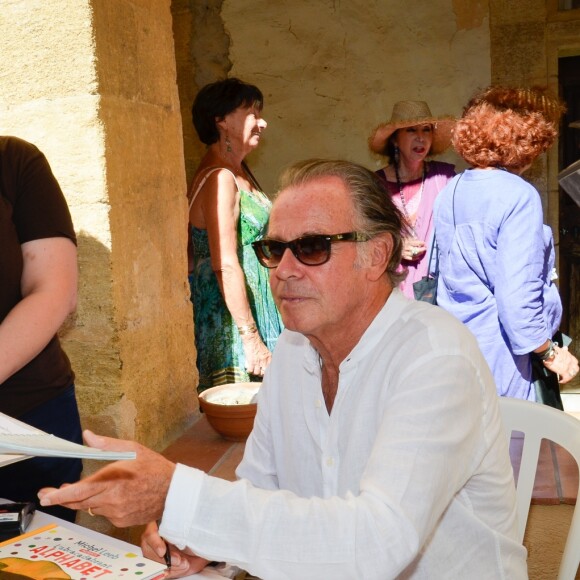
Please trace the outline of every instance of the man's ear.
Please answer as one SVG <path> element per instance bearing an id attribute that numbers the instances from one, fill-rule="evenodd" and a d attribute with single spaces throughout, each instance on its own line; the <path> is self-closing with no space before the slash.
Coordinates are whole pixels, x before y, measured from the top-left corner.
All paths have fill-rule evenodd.
<path id="1" fill-rule="evenodd" d="M 392 235 L 388 233 L 382 233 L 372 238 L 368 243 L 371 244 L 369 256 L 368 271 L 369 279 L 375 281 L 381 278 L 386 272 L 393 250 L 393 244 L 394 246 Z"/>

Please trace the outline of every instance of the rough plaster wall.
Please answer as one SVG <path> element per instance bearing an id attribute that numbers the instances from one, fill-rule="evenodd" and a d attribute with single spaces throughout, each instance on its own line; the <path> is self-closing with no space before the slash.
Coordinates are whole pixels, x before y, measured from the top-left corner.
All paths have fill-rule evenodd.
<path id="1" fill-rule="evenodd" d="M 69 202 L 78 237 L 79 297 L 77 313 L 65 325 L 62 342 L 73 363 L 83 423 L 101 433 L 140 440 L 150 445 L 162 446 L 196 415 L 196 383 L 191 306 L 186 276 L 185 238 L 185 174 L 169 0 L 74 0 L 3 0 L 0 12 L 0 36 L 3 56 L 0 60 L 0 131 L 33 141 L 45 152 Z"/>
<path id="2" fill-rule="evenodd" d="M 221 15 L 222 0 L 172 0 L 171 6 L 173 18 L 176 64 L 183 128 L 185 165 L 188 185 L 205 151 L 205 147 L 198 139 L 192 124 L 191 109 L 193 101 L 199 89 L 206 84 L 226 77 L 232 65 L 229 56 L 230 38 L 225 30 Z"/>
<path id="3" fill-rule="evenodd" d="M 120 371 L 107 353 L 111 337 L 110 320 L 113 306 L 110 294 L 107 290 L 110 285 L 110 266 L 107 249 L 111 244 L 105 181 L 104 132 L 98 113 L 98 92 L 94 58 L 90 2 L 42 1 L 26 1 L 3 2 L 0 14 L 0 37 L 2 41 L 2 57 L 0 65 L 1 130 L 3 134 L 13 134 L 33 142 L 44 151 L 68 201 L 77 233 L 80 277 L 78 309 L 63 333 L 63 342 L 76 370 L 79 399 L 84 400 L 83 388 L 98 384 L 116 384 Z M 90 412 L 91 404 L 85 404 L 84 410 Z"/>
<path id="4" fill-rule="evenodd" d="M 269 123 L 262 146 L 252 154 L 250 161 L 266 191 L 273 192 L 281 169 L 294 161 L 313 156 L 348 158 L 374 168 L 380 166 L 381 160 L 371 155 L 367 147 L 367 138 L 376 125 L 389 119 L 394 101 L 405 99 L 427 99 L 434 114 L 460 114 L 462 107 L 475 89 L 490 83 L 489 34 L 486 1 L 456 2 L 449 0 L 435 0 L 421 4 L 421 10 L 411 10 L 405 1 L 361 0 L 284 0 L 274 3 L 263 0 L 224 0 L 221 10 L 223 26 L 230 40 L 229 60 L 233 63 L 230 74 L 257 84 L 265 94 L 264 116 Z M 446 158 L 457 159 L 452 153 Z"/>
<path id="5" fill-rule="evenodd" d="M 181 119 L 177 89 L 170 2 L 155 0 L 103 0 L 94 2 L 96 57 L 101 99 L 99 113 L 105 128 L 106 144 L 107 185 L 110 204 L 112 286 L 115 338 L 118 346 L 123 400 L 120 416 L 134 415 L 133 432 L 124 434 L 158 447 L 188 422 L 197 406 L 195 395 L 196 377 L 193 342 L 192 311 L 187 280 L 185 241 L 186 208 Z M 106 384 L 95 391 L 101 401 L 108 397 Z"/>
<path id="6" fill-rule="evenodd" d="M 176 71 L 181 114 L 182 120 L 183 144 L 187 181 L 189 183 L 202 152 L 202 146 L 196 137 L 191 120 L 191 105 L 197 90 L 195 83 L 195 65 L 192 61 L 192 46 L 195 36 L 193 27 L 194 21 L 190 4 L 190 0 L 171 0 L 171 10 L 173 21 L 173 31 L 175 50 Z"/>
<path id="7" fill-rule="evenodd" d="M 546 39 L 546 24 L 547 8 L 545 0 L 490 0 L 490 27 L 492 70 L 492 83 L 502 85 L 514 86 L 547 85 Z M 547 174 L 547 156 L 542 156 L 524 176 L 539 190 L 547 220 L 549 209 Z"/>
<path id="8" fill-rule="evenodd" d="M 558 94 L 558 57 L 580 55 L 580 20 L 577 10 L 559 14 L 556 9 L 557 2 L 542 0 L 490 0 L 490 28 L 492 67 L 492 79 L 494 83 L 510 85 L 533 85 L 548 86 L 554 94 Z M 553 229 L 557 247 L 558 243 L 559 197 L 557 180 L 558 166 L 557 143 L 549 152 L 547 156 L 542 156 L 525 176 L 537 187 L 542 197 L 546 221 Z"/>

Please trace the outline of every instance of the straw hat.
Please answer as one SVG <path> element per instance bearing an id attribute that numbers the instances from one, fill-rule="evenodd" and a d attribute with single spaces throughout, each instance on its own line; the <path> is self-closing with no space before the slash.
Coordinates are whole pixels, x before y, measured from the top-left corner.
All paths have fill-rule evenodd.
<path id="1" fill-rule="evenodd" d="M 411 101 L 407 100 L 395 103 L 390 120 L 386 123 L 379 125 L 369 139 L 369 147 L 374 153 L 384 154 L 388 138 L 398 129 L 425 124 L 433 124 L 433 139 L 430 153 L 435 156 L 446 150 L 450 146 L 452 130 L 456 120 L 450 116 L 434 117 L 425 101 Z"/>

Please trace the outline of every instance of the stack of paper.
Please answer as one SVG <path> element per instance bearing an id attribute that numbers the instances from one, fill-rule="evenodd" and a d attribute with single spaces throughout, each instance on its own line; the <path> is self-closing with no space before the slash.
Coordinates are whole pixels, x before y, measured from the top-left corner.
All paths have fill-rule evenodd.
<path id="1" fill-rule="evenodd" d="M 32 456 L 65 457 L 86 459 L 111 460 L 134 459 L 136 455 L 132 452 L 121 452 L 105 451 L 70 442 L 37 429 L 4 414 L 0 412 L 0 467 Z"/>

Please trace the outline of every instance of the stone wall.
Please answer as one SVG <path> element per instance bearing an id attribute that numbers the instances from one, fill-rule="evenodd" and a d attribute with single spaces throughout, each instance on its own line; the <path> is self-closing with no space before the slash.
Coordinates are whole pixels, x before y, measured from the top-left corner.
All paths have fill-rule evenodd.
<path id="1" fill-rule="evenodd" d="M 80 275 L 78 309 L 62 330 L 63 343 L 74 365 L 83 424 L 102 434 L 134 439 L 159 448 L 194 418 L 197 410 L 192 318 L 187 279 L 185 248 L 186 232 L 185 169 L 169 0 L 74 0 L 16 0 L 3 3 L 0 15 L 0 35 L 2 46 L 0 97 L 0 129 L 3 134 L 14 134 L 35 143 L 45 152 L 68 200 L 77 232 Z"/>
<path id="2" fill-rule="evenodd" d="M 394 101 L 405 99 L 425 99 L 435 114 L 460 114 L 463 105 L 476 88 L 490 84 L 488 9 L 486 0 L 434 0 L 421 4 L 421 10 L 410 10 L 407 3 L 378 0 L 351 0 L 340 2 L 321 0 L 296 0 L 292 2 L 192 0 L 189 5 L 195 13 L 203 15 L 204 26 L 191 49 L 191 68 L 197 86 L 228 74 L 257 84 L 265 94 L 264 116 L 269 124 L 262 144 L 248 160 L 267 193 L 274 193 L 280 169 L 292 162 L 314 156 L 347 158 L 374 168 L 381 166 L 381 160 L 371 155 L 367 147 L 367 138 L 375 126 L 389 119 Z M 191 126 L 190 119 L 184 116 L 184 133 Z M 201 152 L 185 150 L 194 161 Z M 456 159 L 450 152 L 446 157 Z"/>
<path id="3" fill-rule="evenodd" d="M 580 10 L 558 12 L 558 0 L 490 0 L 492 80 L 496 84 L 517 85 L 532 85 L 547 86 L 555 94 L 559 94 L 558 81 L 558 57 L 580 55 Z M 538 188 L 542 196 L 547 221 L 552 227 L 557 237 L 558 223 L 559 197 L 557 180 L 558 168 L 558 154 L 557 147 L 553 147 L 547 156 L 541 158 L 532 169 L 531 179 Z"/>
<path id="4" fill-rule="evenodd" d="M 374 168 L 381 167 L 381 159 L 368 152 L 366 141 L 374 127 L 389 118 L 395 101 L 405 99 L 427 99 L 434 114 L 460 114 L 463 105 L 475 89 L 490 83 L 488 12 L 487 0 L 436 0 L 422 5 L 420 11 L 409 11 L 403 2 L 349 0 L 341 3 L 319 0 L 312 2 L 300 0 L 291 3 L 245 2 L 238 0 L 174 0 L 172 4 L 180 91 L 184 127 L 186 167 L 189 181 L 203 152 L 191 126 L 190 107 L 197 90 L 207 82 L 233 75 L 258 85 L 265 94 L 264 116 L 269 124 L 261 146 L 248 160 L 267 193 L 275 192 L 279 173 L 287 164 L 313 156 L 348 158 Z M 450 151 L 442 158 L 463 164 Z M 185 19 L 191 23 L 189 27 L 182 26 Z"/>

